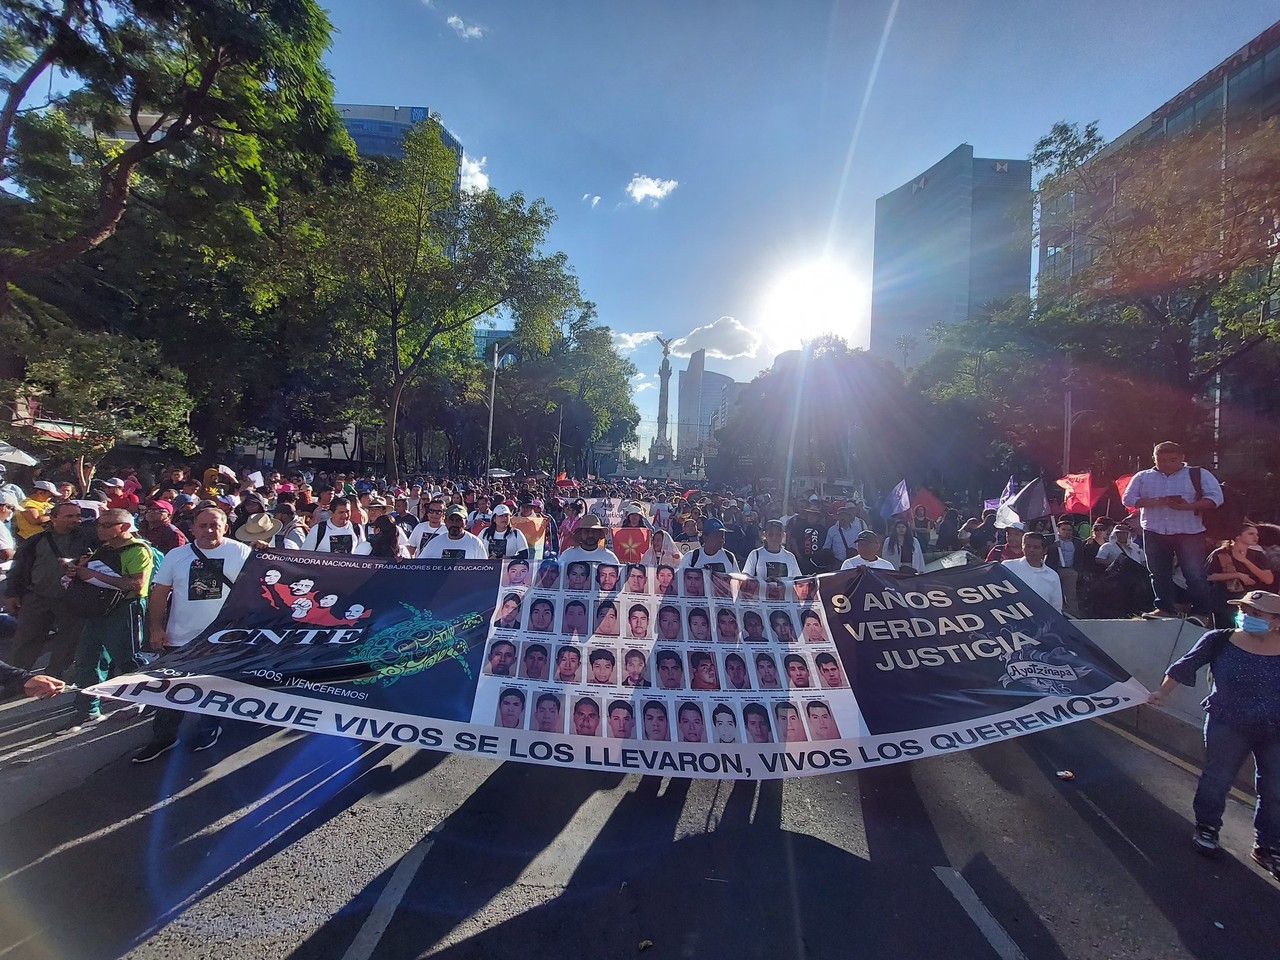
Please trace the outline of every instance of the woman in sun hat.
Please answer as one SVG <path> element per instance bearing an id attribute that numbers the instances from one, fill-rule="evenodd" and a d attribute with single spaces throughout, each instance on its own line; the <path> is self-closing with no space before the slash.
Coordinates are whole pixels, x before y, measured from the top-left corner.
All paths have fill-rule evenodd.
<path id="1" fill-rule="evenodd" d="M 1280 881 L 1280 595 L 1256 589 L 1228 602 L 1241 610 L 1238 628 L 1208 630 L 1188 653 L 1168 668 L 1160 688 L 1149 696 L 1148 704 L 1164 707 L 1170 692 L 1178 685 L 1194 686 L 1198 670 L 1207 664 L 1211 669 L 1211 690 L 1202 705 L 1207 714 L 1204 732 L 1206 759 L 1193 802 L 1196 824 L 1193 840 L 1197 848 L 1206 855 L 1215 855 L 1228 791 L 1242 763 L 1251 753 L 1254 757 L 1256 796 L 1253 859 Z"/>

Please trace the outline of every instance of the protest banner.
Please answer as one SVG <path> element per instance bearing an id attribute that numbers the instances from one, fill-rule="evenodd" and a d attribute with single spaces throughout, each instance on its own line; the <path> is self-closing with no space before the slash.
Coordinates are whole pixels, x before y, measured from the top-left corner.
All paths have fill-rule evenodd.
<path id="1" fill-rule="evenodd" d="M 643 527 L 622 527 L 611 529 L 609 539 L 612 550 L 622 563 L 636 563 L 640 562 L 649 546 L 650 534 L 648 529 Z"/>
<path id="2" fill-rule="evenodd" d="M 560 568 L 555 560 L 486 562 L 393 561 L 297 552 L 258 551 L 247 563 L 215 622 L 191 644 L 166 656 L 145 673 L 114 679 L 89 691 L 98 695 L 348 737 L 566 767 L 696 777 L 764 779 L 860 768 L 967 749 L 1142 703 L 1147 692 L 1041 598 L 997 564 L 908 576 L 868 568 L 777 583 L 704 570 Z"/>

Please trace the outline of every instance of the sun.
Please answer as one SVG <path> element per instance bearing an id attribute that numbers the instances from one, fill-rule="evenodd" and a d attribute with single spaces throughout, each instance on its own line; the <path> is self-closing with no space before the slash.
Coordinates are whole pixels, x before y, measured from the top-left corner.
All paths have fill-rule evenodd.
<path id="1" fill-rule="evenodd" d="M 855 347 L 866 347 L 868 332 L 868 291 L 866 283 L 845 265 L 831 260 L 820 260 L 797 266 L 780 275 L 768 289 L 762 301 L 758 329 L 766 342 L 775 352 L 794 348 L 824 333 L 836 333 Z"/>

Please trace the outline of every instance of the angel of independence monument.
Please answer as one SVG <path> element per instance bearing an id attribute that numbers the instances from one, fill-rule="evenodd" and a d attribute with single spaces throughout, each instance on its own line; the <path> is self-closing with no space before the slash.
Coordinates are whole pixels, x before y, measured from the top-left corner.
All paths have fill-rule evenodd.
<path id="1" fill-rule="evenodd" d="M 676 460 L 673 446 L 668 434 L 669 383 L 672 371 L 669 359 L 670 346 L 675 338 L 664 339 L 658 336 L 657 341 L 663 346 L 663 357 L 659 372 L 660 379 L 658 412 L 657 435 L 650 445 L 648 459 L 650 473 L 658 477 L 679 477 L 683 472 Z"/>

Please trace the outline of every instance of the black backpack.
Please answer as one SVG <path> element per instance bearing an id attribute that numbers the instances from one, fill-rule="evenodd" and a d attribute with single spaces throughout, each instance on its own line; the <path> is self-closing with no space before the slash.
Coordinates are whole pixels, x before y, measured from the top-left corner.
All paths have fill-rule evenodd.
<path id="1" fill-rule="evenodd" d="M 1197 512 L 1205 528 L 1207 534 L 1218 540 L 1230 539 L 1240 532 L 1241 527 L 1247 517 L 1244 502 L 1236 495 L 1234 490 L 1229 491 L 1227 484 L 1220 482 L 1223 496 L 1223 503 L 1215 509 Z M 1198 466 L 1188 467 L 1196 501 L 1203 499 L 1202 468 Z"/>

